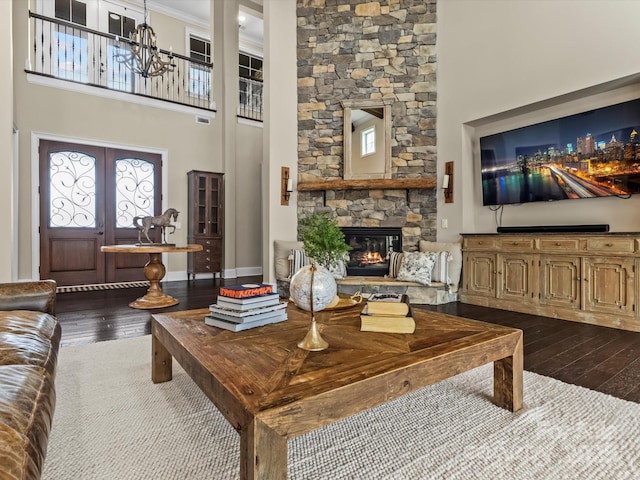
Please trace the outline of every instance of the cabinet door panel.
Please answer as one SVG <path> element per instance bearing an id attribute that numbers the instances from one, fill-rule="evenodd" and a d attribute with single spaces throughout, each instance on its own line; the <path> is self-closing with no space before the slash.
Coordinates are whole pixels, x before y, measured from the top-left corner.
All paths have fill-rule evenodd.
<path id="1" fill-rule="evenodd" d="M 584 309 L 591 312 L 612 313 L 633 316 L 634 292 L 634 259 L 603 257 L 586 257 L 584 261 L 585 303 Z"/>
<path id="2" fill-rule="evenodd" d="M 580 277 L 581 267 L 579 257 L 571 257 L 555 256 L 545 257 L 541 257 L 540 288 L 540 304 L 559 306 L 567 308 L 578 309 L 581 307 L 580 300 Z"/>
<path id="3" fill-rule="evenodd" d="M 497 297 L 499 298 L 522 301 L 529 301 L 532 297 L 532 261 L 533 257 L 530 255 L 498 255 Z"/>
<path id="4" fill-rule="evenodd" d="M 495 254 L 480 252 L 470 252 L 465 254 L 464 264 L 466 269 L 465 276 L 466 280 L 465 285 L 467 293 L 471 295 L 478 295 L 495 297 L 496 291 L 496 284 L 495 282 L 496 270 L 495 266 L 496 262 L 496 258 Z"/>

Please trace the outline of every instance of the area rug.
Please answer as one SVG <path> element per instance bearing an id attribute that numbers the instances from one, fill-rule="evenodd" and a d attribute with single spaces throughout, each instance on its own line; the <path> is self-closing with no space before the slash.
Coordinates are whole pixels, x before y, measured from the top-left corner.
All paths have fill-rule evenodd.
<path id="1" fill-rule="evenodd" d="M 136 281 L 134 282 L 121 282 L 113 283 L 91 284 L 86 285 L 64 286 L 57 287 L 56 292 L 59 293 L 65 293 L 89 291 L 110 290 L 117 289 L 130 288 L 149 287 L 149 281 Z"/>
<path id="2" fill-rule="evenodd" d="M 514 414 L 492 405 L 492 366 L 487 365 L 415 392 L 394 401 L 289 441 L 288 470 L 291 479 L 587 479 L 637 479 L 640 475 L 640 405 L 525 371 L 524 409 Z M 150 336 L 61 349 L 57 377 L 57 404 L 43 478 L 47 480 L 121 479 L 234 479 L 239 477 L 239 437 L 175 361 L 173 381 L 155 385 L 150 381 Z"/>

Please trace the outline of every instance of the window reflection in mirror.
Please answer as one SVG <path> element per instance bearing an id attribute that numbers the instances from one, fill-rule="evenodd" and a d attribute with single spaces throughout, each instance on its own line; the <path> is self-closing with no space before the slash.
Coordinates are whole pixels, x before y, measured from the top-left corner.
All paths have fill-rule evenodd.
<path id="1" fill-rule="evenodd" d="M 344 131 L 344 179 L 360 179 L 391 178 L 390 152 L 390 132 L 391 128 L 390 107 L 380 102 L 366 100 L 356 101 L 343 101 L 345 126 Z"/>

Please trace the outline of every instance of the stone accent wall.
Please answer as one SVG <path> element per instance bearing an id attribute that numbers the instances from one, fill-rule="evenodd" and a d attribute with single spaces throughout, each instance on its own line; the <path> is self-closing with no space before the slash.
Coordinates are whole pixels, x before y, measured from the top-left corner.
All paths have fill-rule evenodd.
<path id="1" fill-rule="evenodd" d="M 392 113 L 392 177 L 436 177 L 436 0 L 393 0 L 371 1 L 345 0 L 297 0 L 298 40 L 298 181 L 317 179 L 341 179 L 343 174 L 343 115 L 342 100 L 372 99 L 390 102 Z M 404 250 L 415 250 L 420 239 L 436 239 L 436 197 L 434 189 L 413 190 L 329 190 L 325 192 L 298 192 L 298 217 L 303 218 L 315 212 L 331 212 L 341 226 L 398 226 L 403 228 Z"/>

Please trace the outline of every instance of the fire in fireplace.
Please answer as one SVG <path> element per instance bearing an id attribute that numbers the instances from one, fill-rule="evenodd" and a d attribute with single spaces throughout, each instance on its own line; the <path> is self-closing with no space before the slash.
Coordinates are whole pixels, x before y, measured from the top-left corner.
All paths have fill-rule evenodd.
<path id="1" fill-rule="evenodd" d="M 342 230 L 345 236 L 345 241 L 352 249 L 349 253 L 349 260 L 347 264 L 347 274 L 361 276 L 383 276 L 388 273 L 390 252 L 400 252 L 402 248 L 402 237 L 400 228 L 384 227 L 343 227 Z"/>

